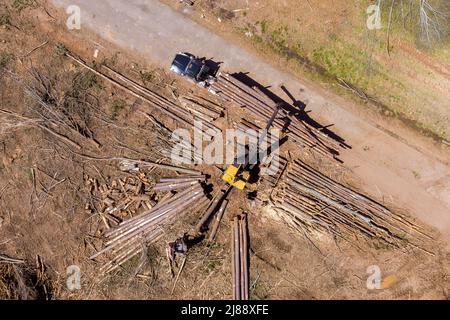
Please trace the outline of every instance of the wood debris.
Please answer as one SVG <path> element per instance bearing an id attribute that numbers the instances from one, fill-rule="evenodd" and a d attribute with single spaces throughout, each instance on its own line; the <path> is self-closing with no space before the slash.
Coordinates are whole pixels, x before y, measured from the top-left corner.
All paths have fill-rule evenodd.
<path id="1" fill-rule="evenodd" d="M 197 128 L 197 121 L 195 121 L 200 119 L 187 110 L 176 103 L 130 79 L 109 67 L 105 65 L 101 66 L 110 73 L 109 75 L 92 68 L 79 58 L 67 51 L 66 50 L 65 55 L 75 61 L 82 66 L 107 81 L 125 91 L 133 96 L 145 101 L 151 107 L 172 119 L 189 128 Z M 207 130 L 212 130 L 214 132 L 221 132 L 221 129 L 210 122 L 203 122 L 204 126 L 202 128 L 198 128 L 207 139 L 212 139 L 213 136 Z"/>
<path id="2" fill-rule="evenodd" d="M 153 191 L 151 181 L 140 171 L 136 177 L 130 177 L 115 179 L 108 184 L 93 177 L 85 176 L 85 184 L 87 191 L 91 196 L 91 201 L 86 206 L 86 211 L 98 213 L 103 220 L 107 228 L 118 225 L 121 221 L 134 216 L 152 208 L 156 203 L 156 195 Z"/>

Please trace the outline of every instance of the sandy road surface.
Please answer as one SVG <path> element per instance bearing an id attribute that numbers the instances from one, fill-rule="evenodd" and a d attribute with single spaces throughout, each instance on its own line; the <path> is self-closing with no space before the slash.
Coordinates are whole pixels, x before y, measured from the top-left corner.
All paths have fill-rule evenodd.
<path id="1" fill-rule="evenodd" d="M 230 43 L 189 19 L 188 14 L 179 13 L 155 0 L 104 0 L 100 1 L 82 0 L 50 0 L 57 6 L 65 8 L 69 5 L 78 5 L 81 9 L 82 27 L 90 29 L 105 39 L 128 50 L 133 50 L 147 57 L 149 61 L 168 67 L 174 54 L 179 51 L 186 51 L 224 62 L 221 69 L 233 72 L 250 72 L 252 77 L 265 85 L 270 85 L 277 89 L 282 83 L 296 93 L 303 89 L 298 98 L 307 103 L 307 109 L 312 110 L 311 116 L 325 124 L 334 123 L 334 131 L 344 138 L 354 148 L 343 152 L 342 159 L 364 183 L 364 191 L 379 199 L 383 196 L 392 198 L 397 204 L 413 213 L 423 221 L 437 228 L 450 240 L 450 167 L 433 155 L 433 149 L 416 148 L 411 140 L 407 143 L 388 134 L 373 122 L 368 121 L 349 111 L 343 100 L 328 93 L 308 82 L 279 71 L 242 49 Z M 450 154 L 444 157 L 446 162 L 450 164 Z"/>

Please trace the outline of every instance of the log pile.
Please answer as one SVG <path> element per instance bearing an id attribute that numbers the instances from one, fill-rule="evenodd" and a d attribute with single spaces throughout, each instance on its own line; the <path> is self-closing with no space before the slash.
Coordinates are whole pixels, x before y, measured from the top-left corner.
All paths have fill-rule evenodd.
<path id="1" fill-rule="evenodd" d="M 160 144 L 163 144 L 167 147 L 161 148 L 159 146 L 155 152 L 159 152 L 167 158 L 172 158 L 172 153 L 175 146 L 175 141 L 180 147 L 180 154 L 178 157 L 181 163 L 187 163 L 189 164 L 195 162 L 200 163 L 203 161 L 203 157 L 202 153 L 198 150 L 197 146 L 184 140 L 174 141 L 175 139 L 172 138 L 172 131 L 170 130 L 160 122 L 152 115 L 148 113 L 141 111 L 141 114 L 147 118 L 152 124 L 154 129 L 160 138 Z"/>
<path id="2" fill-rule="evenodd" d="M 218 230 L 222 219 L 228 204 L 228 200 L 225 199 L 220 206 L 218 213 L 217 213 L 213 222 L 213 225 L 210 232 L 208 237 L 208 241 L 212 242 L 215 241 Z"/>
<path id="3" fill-rule="evenodd" d="M 288 165 L 288 163 L 287 159 L 281 156 L 276 156 L 278 157 L 273 157 L 270 162 L 268 162 L 266 166 L 261 169 L 261 175 L 265 181 L 269 183 L 270 187 L 275 188 L 278 184 L 285 170 Z"/>
<path id="4" fill-rule="evenodd" d="M 206 177 L 205 175 L 199 175 L 195 176 L 183 176 L 179 177 L 161 178 L 157 184 L 153 188 L 154 191 L 169 191 L 178 190 L 193 186 L 203 181 L 205 181 Z"/>
<path id="5" fill-rule="evenodd" d="M 288 170 L 279 193 L 275 198 L 274 208 L 289 225 L 302 233 L 306 231 L 315 231 L 331 233 L 335 237 L 357 243 L 360 235 L 368 239 L 372 239 L 393 247 L 402 247 L 407 243 L 428 252 L 424 246 L 431 238 L 424 230 L 402 214 L 390 210 L 381 204 L 331 179 L 300 160 L 295 160 Z"/>
<path id="6" fill-rule="evenodd" d="M 200 101 L 196 98 L 191 96 L 182 96 L 177 99 L 180 101 L 182 107 L 192 114 L 193 116 L 197 116 L 200 119 L 205 121 L 210 122 L 214 121 L 223 116 L 224 112 L 224 108 L 221 106 L 210 101 L 205 101 L 207 100 Z"/>
<path id="7" fill-rule="evenodd" d="M 210 92 L 217 95 L 226 101 L 230 101 L 245 109 L 266 123 L 273 113 L 277 104 L 264 94 L 257 88 L 253 88 L 248 86 L 231 75 L 226 73 L 218 76 L 217 81 L 210 86 Z M 331 157 L 335 157 L 339 154 L 338 150 L 343 146 L 317 129 L 301 120 L 298 115 L 300 111 L 293 106 L 283 102 L 284 116 L 277 118 L 274 123 L 275 128 L 288 130 L 289 137 L 304 147 L 314 150 L 323 155 Z"/>
<path id="8" fill-rule="evenodd" d="M 108 229 L 119 224 L 123 220 L 141 213 L 152 208 L 156 203 L 155 195 L 152 191 L 151 181 L 147 179 L 144 173 L 141 172 L 134 176 L 112 180 L 110 183 L 85 175 L 85 184 L 86 192 L 91 195 L 90 199 L 86 205 L 86 209 L 91 213 L 97 213 L 103 221 L 106 228 Z"/>
<path id="9" fill-rule="evenodd" d="M 249 300 L 249 276 L 248 263 L 249 265 L 248 256 L 248 237 L 247 216 L 245 215 L 235 216 L 233 220 L 232 229 L 231 247 L 233 287 L 233 300 Z"/>
<path id="10" fill-rule="evenodd" d="M 172 223 L 175 218 L 179 218 L 192 210 L 192 208 L 200 208 L 209 201 L 204 191 L 201 183 L 206 179 L 204 175 L 189 175 L 185 176 L 162 178 L 158 182 L 152 186 L 146 185 L 142 187 L 145 192 L 137 197 L 130 198 L 128 191 L 128 184 L 118 186 L 124 191 L 123 197 L 140 200 L 144 199 L 145 208 L 134 215 L 130 213 L 128 218 L 125 217 L 112 228 L 108 227 L 104 233 L 104 248 L 91 256 L 91 259 L 96 259 L 100 256 L 105 255 L 109 258 L 104 265 L 100 268 L 101 273 L 105 274 L 117 269 L 120 266 L 132 258 L 145 250 L 146 246 L 156 241 L 162 237 L 166 228 Z M 129 201 L 114 201 L 113 203 L 117 205 L 111 207 L 113 212 L 130 208 Z M 140 186 L 140 182 L 135 189 Z"/>

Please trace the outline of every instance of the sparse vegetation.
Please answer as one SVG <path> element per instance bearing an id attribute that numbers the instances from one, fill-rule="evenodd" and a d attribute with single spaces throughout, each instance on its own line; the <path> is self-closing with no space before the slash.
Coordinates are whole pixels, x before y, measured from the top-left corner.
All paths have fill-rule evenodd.
<path id="1" fill-rule="evenodd" d="M 146 84 L 154 81 L 155 79 L 155 75 L 154 71 L 140 70 L 139 73 L 141 80 L 144 84 Z"/>
<path id="2" fill-rule="evenodd" d="M 9 14 L 0 14 L 0 26 L 10 26 L 11 24 L 11 18 Z"/>
<path id="3" fill-rule="evenodd" d="M 14 9 L 15 9 L 19 12 L 31 7 L 35 7 L 37 6 L 37 2 L 34 0 L 14 0 L 12 5 Z"/>
<path id="4" fill-rule="evenodd" d="M 67 49 L 64 44 L 60 43 L 58 43 L 55 47 L 54 49 L 55 55 L 60 56 L 62 56 L 66 54 L 67 50 Z"/>
<path id="5" fill-rule="evenodd" d="M 14 55 L 10 53 L 4 52 L 2 53 L 0 53 L 0 72 L 8 66 L 14 59 Z"/>
<path id="6" fill-rule="evenodd" d="M 116 120 L 120 114 L 123 109 L 125 109 L 126 105 L 126 103 L 124 100 L 120 99 L 115 99 L 117 100 L 114 100 L 112 105 L 111 108 L 111 118 L 114 120 Z"/>
<path id="7" fill-rule="evenodd" d="M 51 285 L 48 278 L 43 270 L 39 270 L 38 268 L 21 263 L 7 263 L 0 261 L 0 299 L 5 300 L 48 300 L 52 298 Z"/>
<path id="8" fill-rule="evenodd" d="M 260 24 L 261 28 L 261 32 L 264 34 L 266 34 L 268 30 L 268 22 L 265 20 L 263 20 L 263 22 L 262 20 Z"/>
<path id="9" fill-rule="evenodd" d="M 80 77 L 79 81 L 78 82 L 79 89 L 83 91 L 93 88 L 97 91 L 102 91 L 103 87 L 97 76 L 89 72 L 90 73 L 83 73 Z"/>

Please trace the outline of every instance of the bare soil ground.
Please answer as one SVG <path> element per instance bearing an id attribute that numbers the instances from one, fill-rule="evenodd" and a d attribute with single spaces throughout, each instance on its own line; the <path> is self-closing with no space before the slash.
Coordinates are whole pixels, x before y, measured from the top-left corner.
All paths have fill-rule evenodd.
<path id="1" fill-rule="evenodd" d="M 154 124 L 137 111 L 145 104 L 101 80 L 58 53 L 59 42 L 93 65 L 107 64 L 165 96 L 181 95 L 197 89 L 155 66 L 149 65 L 143 58 L 121 50 L 85 31 L 70 35 L 62 26 L 57 12 L 48 6 L 25 7 L 21 11 L 12 0 L 0 5 L 0 15 L 9 15 L 9 20 L 0 29 L 0 53 L 2 57 L 0 85 L 1 109 L 30 116 L 38 103 L 24 93 L 23 83 L 33 83 L 32 68 L 49 78 L 55 86 L 58 97 L 73 97 L 79 105 L 95 108 L 95 112 L 86 112 L 85 123 L 91 133 L 81 137 L 65 129 L 60 130 L 81 146 L 79 150 L 30 122 L 12 122 L 10 117 L 2 117 L 0 134 L 0 254 L 25 260 L 19 264 L 0 261 L 0 298 L 103 299 L 222 299 L 231 297 L 231 278 L 229 248 L 230 218 L 233 213 L 244 209 L 249 211 L 251 253 L 250 260 L 250 294 L 253 299 L 448 299 L 450 255 L 444 245 L 436 239 L 434 256 L 416 251 L 394 250 L 376 247 L 369 242 L 360 244 L 360 248 L 320 235 L 311 235 L 310 239 L 292 231 L 280 221 L 274 221 L 269 213 L 240 206 L 238 202 L 228 211 L 220 230 L 217 243 L 211 246 L 201 243 L 189 252 L 185 268 L 172 294 L 174 279 L 170 273 L 165 254 L 166 243 L 181 235 L 198 221 L 198 213 L 189 215 L 174 224 L 163 238 L 143 254 L 108 276 L 98 276 L 99 263 L 87 259 L 101 244 L 99 229 L 103 222 L 100 216 L 87 208 L 92 196 L 85 183 L 87 175 L 105 184 L 126 176 L 115 163 L 87 161 L 73 152 L 99 156 L 112 155 L 146 157 L 156 160 L 162 158 L 156 151 L 159 145 Z M 368 290 L 366 286 L 367 268 L 372 265 L 379 265 L 384 279 L 390 279 L 383 290 Z M 66 268 L 74 264 L 80 266 L 82 273 L 82 290 L 69 291 L 66 286 Z M 349 171 L 339 172 L 340 178 L 358 187 Z M 175 125 L 158 113 L 152 114 L 168 126 Z M 146 177 L 156 177 L 166 174 L 162 171 L 145 172 Z M 213 169 L 202 168 L 214 177 L 214 183 L 218 174 Z M 99 47 L 101 52 L 96 59 L 93 54 Z M 24 288 L 35 289 L 27 293 Z"/>

